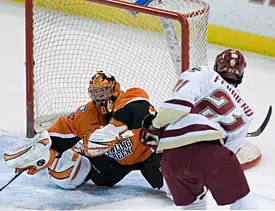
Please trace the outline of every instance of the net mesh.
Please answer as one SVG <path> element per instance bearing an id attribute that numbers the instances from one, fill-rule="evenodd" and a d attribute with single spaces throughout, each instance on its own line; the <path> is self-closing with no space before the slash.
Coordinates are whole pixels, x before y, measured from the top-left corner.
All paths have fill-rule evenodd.
<path id="1" fill-rule="evenodd" d="M 74 111 L 77 107 L 90 101 L 87 90 L 89 81 L 95 71 L 102 70 L 107 73 L 114 75 L 121 85 L 123 90 L 132 87 L 140 87 L 146 90 L 150 96 L 151 103 L 157 108 L 171 92 L 177 80 L 179 73 L 174 66 L 160 22 L 160 16 L 139 13 L 134 16 L 127 11 L 123 9 L 82 0 L 33 0 L 33 35 L 34 85 L 34 115 L 35 119 L 45 116 L 62 114 Z M 160 2 L 154 2 L 149 6 L 183 14 L 188 17 L 190 41 L 185 39 L 184 45 L 189 46 L 190 66 L 203 65 L 207 63 L 206 42 L 208 15 L 208 5 L 206 1 L 192 0 L 164 0 Z M 179 44 L 181 40 L 181 23 L 172 20 Z"/>

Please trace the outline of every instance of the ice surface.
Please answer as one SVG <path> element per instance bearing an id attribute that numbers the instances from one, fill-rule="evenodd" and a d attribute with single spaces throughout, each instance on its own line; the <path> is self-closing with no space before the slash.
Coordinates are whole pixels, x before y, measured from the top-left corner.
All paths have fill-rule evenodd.
<path id="1" fill-rule="evenodd" d="M 138 171 L 130 174 L 126 178 L 113 188 L 108 188 L 96 187 L 91 183 L 85 184 L 77 190 L 73 191 L 64 190 L 57 187 L 48 181 L 43 172 L 33 176 L 29 176 L 24 173 L 13 182 L 13 183 L 0 193 L 0 210 L 18 210 L 55 209 L 59 210 L 70 209 L 155 209 L 177 209 L 169 199 L 165 197 L 164 193 L 151 189 Z M 1 67 L 0 74 L 0 108 L 1 112 L 0 119 L 0 186 L 4 185 L 13 175 L 13 170 L 6 167 L 3 160 L 3 153 L 24 141 L 26 124 L 25 115 L 25 72 L 24 63 L 25 59 L 24 36 L 24 8 L 21 4 L 11 3 L 5 0 L 0 2 L 0 63 Z M 262 122 L 266 114 L 269 105 L 275 106 L 275 99 L 274 95 L 275 85 L 275 59 L 245 52 L 244 53 L 247 58 L 248 66 L 245 75 L 244 82 L 240 89 L 243 97 L 253 109 L 256 114 L 251 126 L 251 131 L 255 131 Z M 272 128 L 275 128 L 274 116 L 270 122 L 265 131 L 260 137 L 249 139 L 261 149 L 263 156 L 261 161 L 258 166 L 245 171 L 252 190 L 259 201 L 259 208 L 264 209 L 275 210 L 275 182 L 274 184 L 275 172 L 274 164 L 275 156 L 275 142 Z M 210 45 L 208 51 L 209 57 L 209 63 L 213 65 L 213 60 L 216 54 L 226 48 Z M 208 193 L 209 203 L 209 209 L 228 209 L 228 207 L 218 207 L 212 198 Z"/>

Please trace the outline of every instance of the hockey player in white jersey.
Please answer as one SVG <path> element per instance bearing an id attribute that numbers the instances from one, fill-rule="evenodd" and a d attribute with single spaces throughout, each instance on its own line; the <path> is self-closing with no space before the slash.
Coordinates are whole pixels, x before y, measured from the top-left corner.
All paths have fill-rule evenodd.
<path id="1" fill-rule="evenodd" d="M 214 70 L 205 66 L 193 68 L 181 74 L 172 94 L 166 101 L 162 103 L 158 111 L 157 115 L 149 115 L 144 119 L 140 137 L 141 142 L 147 146 L 157 149 L 158 152 L 162 152 L 161 169 L 173 197 L 175 204 L 185 209 L 206 209 L 207 205 L 205 197 L 201 197 L 204 193 L 204 188 L 207 187 L 211 192 L 218 205 L 230 205 L 230 209 L 256 209 L 257 206 L 253 197 L 250 193 L 249 187 L 242 168 L 235 154 L 243 143 L 248 132 L 249 123 L 253 115 L 253 111 L 242 98 L 236 88 L 241 83 L 246 65 L 245 59 L 239 51 L 229 49 L 218 55 L 215 62 Z"/>

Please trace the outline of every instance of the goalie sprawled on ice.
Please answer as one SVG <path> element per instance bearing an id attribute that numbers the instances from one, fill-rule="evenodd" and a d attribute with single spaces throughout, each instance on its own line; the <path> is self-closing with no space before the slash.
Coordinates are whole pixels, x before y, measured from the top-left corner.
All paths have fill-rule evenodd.
<path id="1" fill-rule="evenodd" d="M 5 154 L 5 159 L 8 166 L 19 170 L 28 169 L 28 174 L 34 174 L 43 169 L 47 169 L 47 174 L 51 181 L 66 189 L 73 189 L 91 179 L 95 185 L 111 187 L 120 181 L 130 172 L 134 170 L 140 170 L 142 174 L 152 187 L 160 189 L 163 185 L 163 179 L 159 168 L 161 156 L 148 147 L 143 146 L 139 141 L 138 136 L 143 118 L 148 114 L 155 111 L 149 102 L 149 96 L 145 91 L 139 88 L 131 88 L 124 92 L 120 89 L 120 85 L 113 76 L 110 76 L 102 72 L 97 72 L 91 79 L 88 91 L 92 100 L 85 105 L 81 106 L 74 112 L 67 116 L 63 116 L 46 131 L 36 137 L 29 144 Z"/>

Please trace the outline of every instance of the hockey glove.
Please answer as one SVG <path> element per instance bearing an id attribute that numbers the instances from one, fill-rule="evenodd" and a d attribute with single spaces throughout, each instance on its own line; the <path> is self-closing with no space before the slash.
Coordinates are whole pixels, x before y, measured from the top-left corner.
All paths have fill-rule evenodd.
<path id="1" fill-rule="evenodd" d="M 160 138 L 164 130 L 164 128 L 161 128 L 159 129 L 152 126 L 152 122 L 155 117 L 156 116 L 152 114 L 148 114 L 144 119 L 142 123 L 141 129 L 140 131 L 139 138 L 142 144 L 148 147 L 150 147 L 156 150 Z"/>
<path id="2" fill-rule="evenodd" d="M 28 143 L 14 149 L 4 154 L 4 158 L 6 163 L 8 167 L 15 168 L 16 172 L 28 169 L 27 174 L 32 175 L 50 166 L 54 161 L 55 157 L 58 153 L 51 149 L 52 141 L 47 131 L 44 131 L 43 133 L 36 136 L 32 139 L 29 139 Z"/>
<path id="3" fill-rule="evenodd" d="M 116 144 L 120 144 L 120 143 L 134 135 L 134 134 L 131 130 L 127 130 L 127 126 L 120 126 L 116 127 L 112 124 L 108 124 L 108 125 L 104 127 L 93 132 L 89 130 L 85 131 L 84 136 L 83 134 L 84 151 L 86 156 L 93 157 L 99 156 L 104 154 L 111 150 Z"/>
<path id="4" fill-rule="evenodd" d="M 90 130 L 86 130 L 83 135 L 84 151 L 85 155 L 89 157 L 96 157 L 102 155 L 106 153 L 117 143 L 117 139 L 115 138 L 113 134 L 100 134 L 100 130 L 99 132 L 99 136 L 97 136 L 97 132 L 99 131 L 94 131 L 93 134 Z"/>

